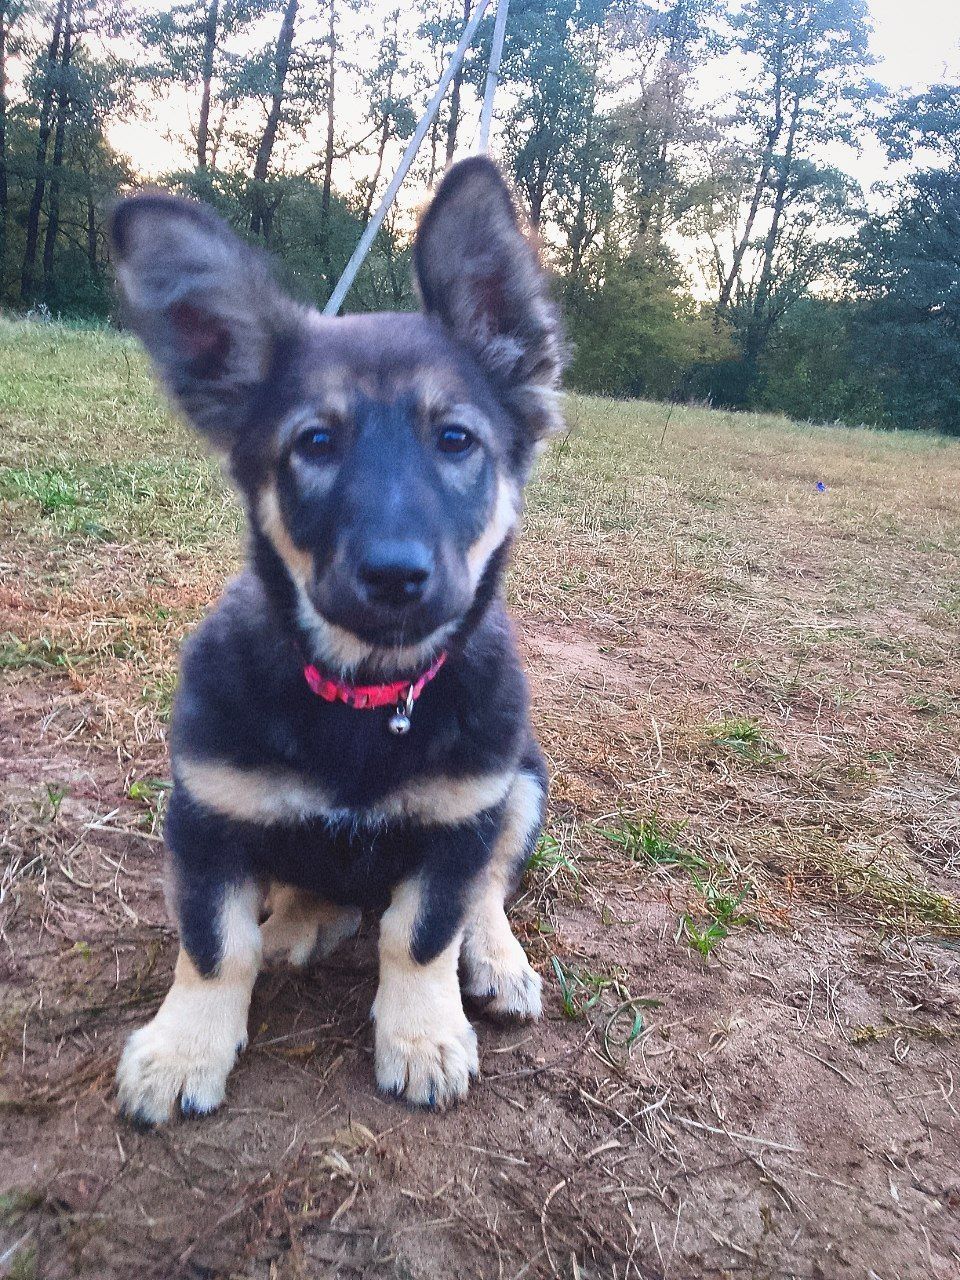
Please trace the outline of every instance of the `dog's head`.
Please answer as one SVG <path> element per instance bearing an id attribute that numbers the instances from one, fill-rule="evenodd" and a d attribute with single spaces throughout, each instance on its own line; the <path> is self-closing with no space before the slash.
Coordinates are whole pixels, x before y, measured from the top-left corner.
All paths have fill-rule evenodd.
<path id="1" fill-rule="evenodd" d="M 424 312 L 325 318 L 286 299 L 264 260 L 203 206 L 163 195 L 140 195 L 118 204 L 112 223 L 114 253 L 129 316 L 169 390 L 195 426 L 220 452 L 244 497 L 259 556 L 287 578 L 302 627 L 312 636 L 313 657 L 345 670 L 370 664 L 401 667 L 437 650 L 468 614 L 482 584 L 496 572 L 518 516 L 520 490 L 539 442 L 560 424 L 556 388 L 561 365 L 557 320 L 534 252 L 521 230 L 509 192 L 493 162 L 477 157 L 455 166 L 442 182 L 416 234 L 413 263 Z"/>

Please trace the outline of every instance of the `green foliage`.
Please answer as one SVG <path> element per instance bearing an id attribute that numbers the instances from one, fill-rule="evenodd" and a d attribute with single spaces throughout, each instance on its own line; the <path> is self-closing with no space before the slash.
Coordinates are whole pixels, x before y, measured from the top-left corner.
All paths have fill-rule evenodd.
<path id="1" fill-rule="evenodd" d="M 742 716 L 723 719 L 706 727 L 706 741 L 709 746 L 755 764 L 771 764 L 783 758 L 783 753 L 763 736 L 760 725 L 754 720 Z"/>
<path id="2" fill-rule="evenodd" d="M 856 304 L 807 297 L 800 300 L 777 327 L 761 363 L 756 402 L 759 407 L 778 410 L 798 420 L 826 423 L 885 425 L 886 417 L 883 399 L 869 364 L 861 361 L 856 336 L 859 310 Z"/>
<path id="3" fill-rule="evenodd" d="M 673 398 L 687 390 L 693 372 L 702 365 L 716 361 L 731 349 L 726 326 L 682 293 L 678 281 L 662 270 L 648 269 L 637 261 L 623 265 L 611 263 L 609 273 L 597 288 L 580 291 L 570 299 L 569 322 L 575 352 L 568 374 L 570 385 L 586 392 L 624 397 Z"/>
<path id="4" fill-rule="evenodd" d="M 571 387 L 608 396 L 704 400 L 725 405 L 785 411 L 797 419 L 960 432 L 960 86 L 948 81 L 883 99 L 871 81 L 867 0 L 512 0 L 501 74 L 496 146 L 555 272 L 572 342 Z M 119 125 L 138 116 L 164 131 L 175 115 L 184 164 L 160 182 L 213 205 L 236 231 L 271 250 L 284 283 L 300 299 L 322 305 L 330 295 L 463 27 L 461 0 L 437 0 L 381 13 L 376 28 L 354 20 L 360 0 L 325 0 L 314 9 L 285 0 L 176 0 L 175 4 L 102 5 L 93 0 L 10 0 L 0 7 L 0 303 L 43 318 L 109 318 L 112 299 L 105 214 L 116 194 L 146 180 L 111 144 Z M 493 23 L 488 16 L 424 143 L 402 205 L 387 218 L 349 296 L 351 311 L 414 307 L 409 267 L 414 190 L 434 182 L 447 160 L 472 142 Z M 826 161 L 871 126 L 894 160 L 913 169 L 886 212 L 868 218 L 856 182 Z M 83 495 L 55 476 L 7 474 L 4 483 L 60 527 L 99 536 Z M 703 96 L 722 55 L 735 70 L 729 99 L 710 107 Z"/>
<path id="5" fill-rule="evenodd" d="M 703 897 L 707 920 L 699 924 L 689 912 L 682 917 L 683 936 L 691 947 L 706 961 L 717 947 L 728 938 L 731 928 L 747 922 L 747 918 L 738 914 L 738 910 L 749 894 L 749 889 L 744 889 L 736 894 L 731 890 L 703 881 L 694 874 L 692 879 Z"/>
<path id="6" fill-rule="evenodd" d="M 708 863 L 697 854 L 682 847 L 680 841 L 682 826 L 675 823 L 668 823 L 655 814 L 634 818 L 621 814 L 617 826 L 600 828 L 600 833 L 613 844 L 619 846 L 632 861 L 645 862 L 668 868 L 678 868 L 692 872 L 696 869 L 705 869 Z"/>
<path id="7" fill-rule="evenodd" d="M 960 166 L 920 173 L 911 181 L 892 211 L 869 221 L 859 236 L 854 279 L 862 298 L 856 333 L 862 360 L 876 379 L 886 414 L 897 427 L 932 429 L 960 436 Z"/>

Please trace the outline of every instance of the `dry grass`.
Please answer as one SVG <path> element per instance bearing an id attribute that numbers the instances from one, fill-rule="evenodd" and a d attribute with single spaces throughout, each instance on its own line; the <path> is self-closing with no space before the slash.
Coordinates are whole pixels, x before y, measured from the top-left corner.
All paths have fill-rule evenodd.
<path id="1" fill-rule="evenodd" d="M 800 426 L 778 418 L 573 398 L 570 436 L 551 447 L 534 484 L 509 588 L 532 678 L 536 717 L 554 775 L 551 823 L 514 913 L 517 930 L 548 983 L 548 1024 L 489 1040 L 477 1115 L 460 1120 L 475 1169 L 469 1180 L 412 1141 L 411 1123 L 363 1095 L 371 965 L 361 949 L 320 998 L 303 982 L 288 1007 L 278 978 L 261 1012 L 248 1081 L 286 1082 L 283 1107 L 245 1101 L 222 1124 L 250 1123 L 255 1140 L 229 1129 L 213 1153 L 191 1139 L 138 1148 L 105 1110 L 112 1060 L 123 1030 L 157 1002 L 171 961 L 154 865 L 167 771 L 165 737 L 179 644 L 239 561 L 239 517 L 216 471 L 159 403 L 136 347 L 116 334 L 0 322 L 0 716 L 9 746 L 0 746 L 0 937 L 14 980 L 0 1022 L 0 1058 L 16 1090 L 0 1094 L 0 1106 L 37 1122 L 46 1178 L 0 1209 L 0 1256 L 7 1241 L 100 1275 L 127 1275 L 151 1196 L 171 1194 L 170 1220 L 150 1217 L 150 1274 L 213 1275 L 222 1250 L 228 1275 L 448 1275 L 461 1241 L 476 1276 L 801 1275 L 799 1232 L 816 1264 L 854 1215 L 891 1213 L 886 1181 L 902 1157 L 893 1138 L 857 1138 L 883 1152 L 859 1174 L 805 1146 L 831 1085 L 844 1085 L 840 1113 L 874 1117 L 887 1104 L 887 1074 L 911 1067 L 896 1106 L 951 1109 L 956 939 L 960 937 L 960 446 L 934 437 Z M 134 1185 L 132 1218 L 115 1202 L 114 1270 L 97 1258 L 98 1204 L 112 1189 L 69 1190 L 44 1129 L 80 1108 L 106 1162 L 118 1143 Z M 938 1280 L 960 1255 L 948 1232 L 921 1239 L 934 1210 L 900 1195 L 896 1229 Z M 804 1067 L 817 1071 L 810 1112 L 781 1110 L 767 1087 L 788 1093 Z M 422 1236 L 436 1252 L 417 1265 L 408 1250 Z M 837 1189 L 864 1181 L 866 1202 Z"/>

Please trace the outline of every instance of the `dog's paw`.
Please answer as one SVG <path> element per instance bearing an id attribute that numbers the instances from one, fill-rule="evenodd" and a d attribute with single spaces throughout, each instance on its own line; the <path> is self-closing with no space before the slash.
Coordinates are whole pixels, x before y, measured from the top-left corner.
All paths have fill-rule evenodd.
<path id="1" fill-rule="evenodd" d="M 508 932 L 495 946 L 483 947 L 477 938 L 469 939 L 464 949 L 465 992 L 483 1005 L 483 1011 L 492 1017 L 532 1020 L 540 1017 L 542 1010 L 542 979 L 532 968 L 520 943 Z"/>
<path id="2" fill-rule="evenodd" d="M 332 954 L 337 947 L 356 933 L 362 920 L 359 909 L 341 907 L 314 899 L 295 890 L 290 890 L 278 898 L 271 914 L 261 926 L 261 936 L 264 958 L 268 960 L 282 958 L 298 969 L 306 965 L 315 951 L 324 959 Z"/>
<path id="3" fill-rule="evenodd" d="M 166 1122 L 172 1117 L 178 1098 L 183 1115 L 205 1115 L 217 1109 L 224 1099 L 227 1078 L 238 1054 L 245 1045 L 246 1037 L 226 1039 L 213 1035 L 205 1035 L 201 1027 L 178 1028 L 168 1019 L 158 1017 L 129 1036 L 118 1066 L 116 1081 L 121 1112 L 135 1123 L 154 1125 Z"/>
<path id="4" fill-rule="evenodd" d="M 443 1109 L 466 1096 L 471 1079 L 479 1073 L 476 1033 L 462 1012 L 459 1019 L 423 1032 L 405 1028 L 400 1023 L 387 1027 L 377 1021 L 375 1037 L 375 1063 L 377 1084 L 384 1092 L 396 1095 L 412 1105 Z"/>

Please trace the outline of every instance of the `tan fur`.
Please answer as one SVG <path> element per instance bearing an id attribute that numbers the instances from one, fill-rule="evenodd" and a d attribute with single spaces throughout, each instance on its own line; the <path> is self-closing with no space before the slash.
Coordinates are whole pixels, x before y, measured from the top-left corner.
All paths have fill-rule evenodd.
<path id="1" fill-rule="evenodd" d="M 382 798 L 377 804 L 356 810 L 335 806 L 329 793 L 289 769 L 243 769 L 225 762 L 182 759 L 178 761 L 177 778 L 195 800 L 214 811 L 235 820 L 261 823 L 295 823 L 319 817 L 336 824 L 347 823 L 376 827 L 391 818 L 415 818 L 423 825 L 453 826 L 466 821 L 503 800 L 514 778 L 507 772 L 452 779 L 441 777 L 415 780 Z"/>
<path id="2" fill-rule="evenodd" d="M 399 884 L 381 921 L 379 950 L 380 960 L 379 984 L 372 1012 L 375 1022 L 375 1066 L 377 1082 L 383 1090 L 401 1095 L 411 1104 L 446 1106 L 467 1094 L 471 1077 L 479 1072 L 475 1032 L 464 1014 L 457 973 L 461 933 L 431 962 L 419 965 L 411 956 L 411 944 L 421 901 L 421 886 L 418 877 Z"/>
<path id="3" fill-rule="evenodd" d="M 489 1000 L 486 1010 L 496 1015 L 536 1019 L 541 1013 L 541 979 L 531 967 L 521 945 L 513 935 L 504 908 L 505 898 L 511 887 L 510 878 L 525 847 L 539 821 L 543 797 L 539 781 L 528 773 L 520 772 L 516 776 L 505 805 L 503 824 L 494 847 L 492 856 L 470 906 L 463 947 L 463 958 L 467 981 L 465 988 L 471 996 Z"/>
<path id="4" fill-rule="evenodd" d="M 347 677 L 361 666 L 374 670 L 413 671 L 424 669 L 442 648 L 444 643 L 455 627 L 455 623 L 445 624 L 417 645 L 394 647 L 377 647 L 362 640 L 351 632 L 328 621 L 317 611 L 304 588 L 298 584 L 298 620 L 310 638 L 311 652 L 316 660 Z"/>
<path id="5" fill-rule="evenodd" d="M 248 1008 L 261 957 L 261 942 L 257 919 L 260 903 L 260 892 L 250 884 L 227 890 L 219 919 L 223 956 L 214 976 L 202 977 L 184 949 L 179 952 L 173 984 L 153 1020 L 130 1036 L 117 1069 L 117 1086 L 121 1107 L 127 1114 L 153 1125 L 169 1119 L 179 1095 L 199 1112 L 213 1111 L 224 1099 L 227 1078 L 239 1050 L 246 1045 Z"/>
<path id="6" fill-rule="evenodd" d="M 509 482 L 500 476 L 496 498 L 491 516 L 483 532 L 470 548 L 467 554 L 467 563 L 472 589 L 475 590 L 490 559 L 514 528 L 518 517 L 519 497 L 517 489 Z"/>
<path id="7" fill-rule="evenodd" d="M 261 927 L 264 959 L 283 957 L 294 967 L 305 966 L 316 949 L 322 957 L 330 956 L 339 944 L 355 934 L 361 921 L 361 912 L 354 908 L 345 908 L 324 900 L 307 891 L 293 886 L 275 883 L 270 890 L 267 903 L 271 913 Z"/>
<path id="8" fill-rule="evenodd" d="M 283 520 L 276 490 L 271 484 L 260 495 L 257 506 L 257 516 L 261 527 L 289 571 L 295 583 L 301 588 L 306 588 L 310 581 L 313 573 L 313 564 L 312 557 L 294 544 Z"/>

